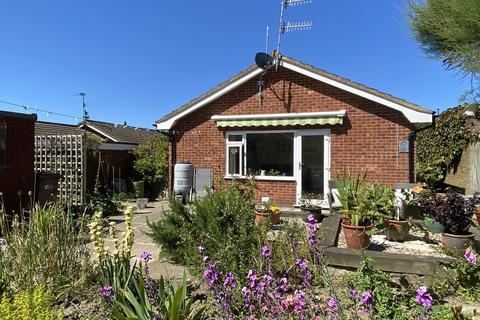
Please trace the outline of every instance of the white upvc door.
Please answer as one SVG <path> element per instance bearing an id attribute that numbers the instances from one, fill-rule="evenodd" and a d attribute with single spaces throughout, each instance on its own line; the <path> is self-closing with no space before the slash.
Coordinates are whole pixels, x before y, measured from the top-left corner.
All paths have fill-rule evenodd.
<path id="1" fill-rule="evenodd" d="M 328 191 L 328 182 L 330 179 L 330 130 L 326 129 L 320 130 L 300 130 L 295 132 L 295 146 L 294 167 L 296 175 L 296 200 L 298 205 L 303 193 L 308 193 L 322 195 L 321 200 L 323 200 L 325 195 Z"/>

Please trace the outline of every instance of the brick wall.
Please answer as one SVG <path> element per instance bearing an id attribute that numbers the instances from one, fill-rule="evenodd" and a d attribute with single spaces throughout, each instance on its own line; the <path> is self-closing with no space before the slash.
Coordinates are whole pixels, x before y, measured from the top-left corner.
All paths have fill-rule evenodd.
<path id="1" fill-rule="evenodd" d="M 215 115 L 259 114 L 301 112 L 312 112 L 348 110 L 343 125 L 329 126 L 310 126 L 288 127 L 288 129 L 308 129 L 331 128 L 331 161 L 333 174 L 341 172 L 345 169 L 350 170 L 351 174 L 362 173 L 368 169 L 369 179 L 394 186 L 397 182 L 409 182 L 408 153 L 398 153 L 398 140 L 407 140 L 411 128 L 409 123 L 400 112 L 378 104 L 286 69 L 281 68 L 276 72 L 268 72 L 263 78 L 266 87 L 262 104 L 260 104 L 257 85 L 258 77 L 249 81 L 177 122 L 173 129 L 178 132 L 176 139 L 176 161 L 190 161 L 194 166 L 211 167 L 215 178 L 222 177 L 225 173 L 225 130 L 219 129 L 210 118 Z M 295 182 L 271 181 L 259 181 L 258 197 L 267 195 L 276 203 L 291 206 L 295 201 Z M 286 128 L 248 128 L 248 130 L 269 130 Z"/>

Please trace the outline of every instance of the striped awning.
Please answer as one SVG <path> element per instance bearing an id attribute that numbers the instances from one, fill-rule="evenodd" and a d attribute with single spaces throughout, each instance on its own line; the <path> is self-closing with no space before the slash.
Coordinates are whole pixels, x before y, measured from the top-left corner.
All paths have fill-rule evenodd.
<path id="1" fill-rule="evenodd" d="M 346 113 L 343 109 L 342 111 L 328 112 L 302 113 L 272 114 L 241 115 L 227 116 L 213 116 L 212 118 L 216 123 L 217 127 L 251 127 L 284 126 L 294 126 L 317 125 L 339 125 L 343 124 L 343 120 Z"/>

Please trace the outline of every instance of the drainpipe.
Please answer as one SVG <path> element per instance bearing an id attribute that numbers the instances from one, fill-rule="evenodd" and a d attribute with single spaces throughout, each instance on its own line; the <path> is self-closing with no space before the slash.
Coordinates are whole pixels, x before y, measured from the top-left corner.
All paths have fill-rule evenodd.
<path id="1" fill-rule="evenodd" d="M 170 153 L 171 159 L 171 163 L 170 165 L 171 169 L 169 173 L 169 177 L 168 188 L 170 194 L 174 193 L 173 192 L 174 171 L 174 167 L 176 162 L 176 134 L 178 134 L 178 132 L 173 130 L 163 130 L 159 132 L 168 137 L 171 148 Z"/>
<path id="2" fill-rule="evenodd" d="M 410 183 L 414 183 L 415 181 L 415 152 L 414 145 L 418 133 L 435 126 L 435 119 L 439 116 L 434 114 L 436 112 L 432 112 L 433 116 L 431 124 L 412 131 L 410 132 L 408 137 L 409 145 L 409 179 Z"/>

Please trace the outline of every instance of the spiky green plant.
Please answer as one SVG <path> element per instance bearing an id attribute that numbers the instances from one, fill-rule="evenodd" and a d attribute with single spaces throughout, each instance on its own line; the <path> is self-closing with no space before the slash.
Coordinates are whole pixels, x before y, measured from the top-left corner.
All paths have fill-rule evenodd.
<path id="1" fill-rule="evenodd" d="M 5 289 L 14 292 L 18 292 L 26 290 L 33 290 L 43 283 L 57 297 L 73 292 L 86 281 L 89 273 L 86 269 L 89 256 L 89 252 L 85 235 L 84 219 L 75 219 L 72 213 L 65 211 L 62 205 L 54 203 L 41 206 L 36 204 L 30 212 L 23 212 L 23 218 L 14 215 L 13 220 L 5 214 L 4 210 L 0 210 L 0 232 L 6 244 L 0 255 L 0 271 L 8 285 Z"/>

